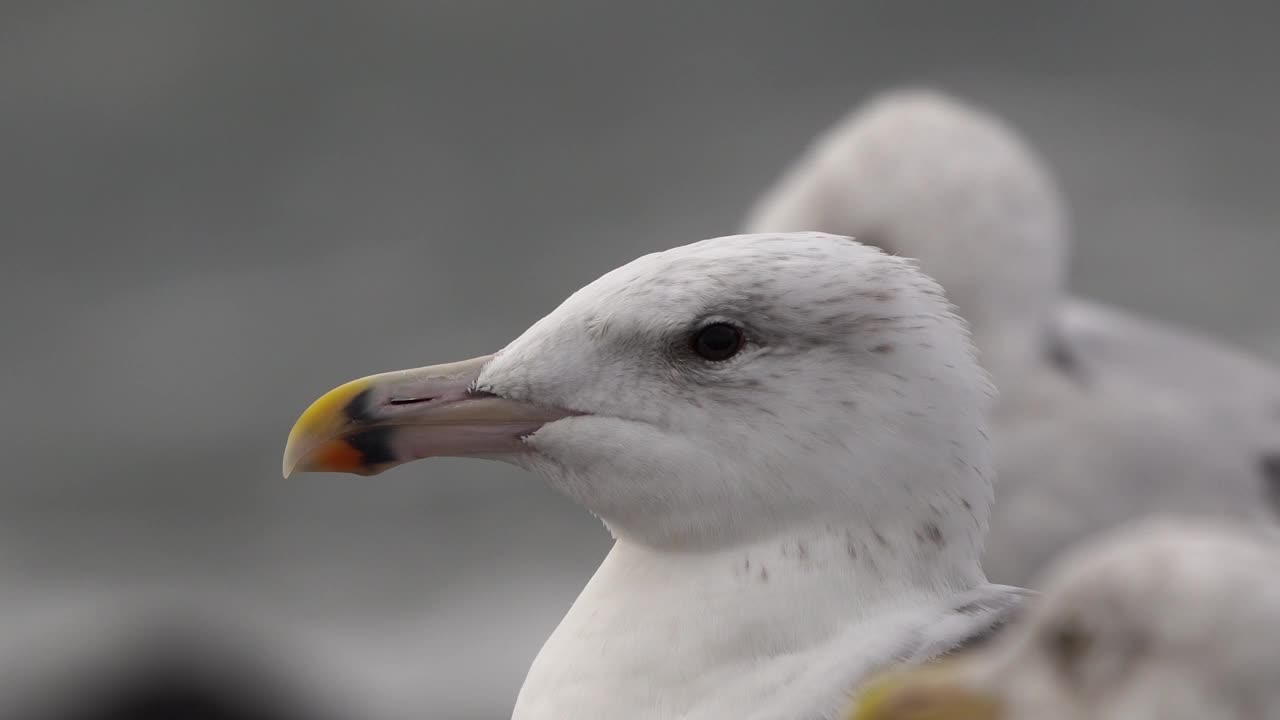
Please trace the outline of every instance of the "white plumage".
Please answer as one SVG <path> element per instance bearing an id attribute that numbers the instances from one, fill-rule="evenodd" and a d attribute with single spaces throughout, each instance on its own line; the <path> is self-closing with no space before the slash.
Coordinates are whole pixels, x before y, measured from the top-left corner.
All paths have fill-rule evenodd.
<path id="1" fill-rule="evenodd" d="M 966 329 L 933 281 L 908 262 L 846 238 L 816 232 L 722 237 L 642 257 L 584 287 L 494 356 L 347 382 L 321 398 L 298 420 L 286 451 L 285 469 L 340 469 L 367 473 L 431 454 L 494 456 L 529 469 L 604 521 L 617 543 L 536 658 L 516 703 L 517 720 L 592 718 L 805 720 L 835 717 L 864 678 L 891 665 L 930 659 L 986 634 L 1020 606 L 1023 591 L 987 584 L 979 565 L 992 495 L 990 451 L 985 428 L 991 388 L 975 359 Z"/>
<path id="2" fill-rule="evenodd" d="M 821 137 L 753 210 L 746 226 L 752 231 L 820 230 L 850 235 L 913 259 L 941 283 L 972 327 L 981 360 L 1001 391 L 991 419 L 1000 489 L 984 566 L 995 581 L 1025 584 L 1061 549 L 1084 537 L 1150 511 L 1197 512 L 1268 521 L 1274 518 L 1273 496 L 1280 485 L 1280 372 L 1226 346 L 1101 305 L 1069 297 L 1065 287 L 1069 237 L 1066 213 L 1052 178 L 1027 144 L 999 119 L 934 91 L 898 91 L 877 98 Z"/>
<path id="3" fill-rule="evenodd" d="M 988 388 L 972 357 L 966 334 L 934 284 L 905 262 L 840 237 L 809 234 L 725 237 L 646 256 L 585 287 L 500 353 L 479 377 L 482 390 L 592 413 L 550 424 L 528 439 L 535 452 L 520 461 L 603 519 L 619 541 L 535 661 L 516 706 L 519 720 L 573 717 L 702 718 L 822 718 L 837 712 L 863 676 L 896 661 L 930 658 L 993 626 L 1020 596 L 1010 589 L 986 586 L 978 562 L 991 490 L 983 417 Z M 691 329 L 714 319 L 741 324 L 749 341 L 743 353 L 720 365 L 691 358 L 686 346 Z"/>

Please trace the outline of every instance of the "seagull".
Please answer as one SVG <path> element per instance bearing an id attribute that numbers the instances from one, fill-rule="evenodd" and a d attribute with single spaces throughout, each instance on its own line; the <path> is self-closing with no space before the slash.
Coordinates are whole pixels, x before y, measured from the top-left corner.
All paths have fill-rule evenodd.
<path id="1" fill-rule="evenodd" d="M 1280 717 L 1280 667 L 1277 663 L 1274 630 L 1280 623 L 1280 537 L 1270 528 L 1244 528 L 1201 518 L 1159 517 L 1132 524 L 1070 550 L 1049 574 L 1042 600 L 988 648 L 924 671 L 906 670 L 869 682 L 850 720 L 1245 720 Z"/>
<path id="2" fill-rule="evenodd" d="M 515 720 L 586 718 L 821 720 L 839 716 L 862 679 L 887 667 L 927 660 L 987 637 L 1019 611 L 1026 591 L 987 583 L 979 564 L 994 487 L 985 422 L 992 389 L 975 358 L 966 328 L 934 282 L 911 263 L 845 237 L 811 232 L 751 234 L 711 239 L 642 257 L 588 284 L 495 355 L 353 380 L 323 395 L 305 411 L 289 434 L 283 472 L 335 471 L 369 475 L 432 455 L 491 458 L 526 468 L 603 521 L 616 543 L 533 662 L 514 709 Z"/>
<path id="3" fill-rule="evenodd" d="M 1280 371 L 1221 343 L 1107 306 L 1069 296 L 1066 283 L 1070 236 L 1066 207 L 1052 175 L 1027 142 L 1000 118 L 936 90 L 902 89 L 879 94 L 821 137 L 752 208 L 744 225 L 749 232 L 816 230 L 851 235 L 863 242 L 915 260 L 940 283 L 970 325 L 982 364 L 1000 391 L 991 419 L 1000 500 L 994 508 L 984 567 L 993 580 L 1027 586 L 1059 552 L 1082 539 L 1148 513 L 1207 513 L 1255 522 L 1273 523 L 1280 494 Z"/>

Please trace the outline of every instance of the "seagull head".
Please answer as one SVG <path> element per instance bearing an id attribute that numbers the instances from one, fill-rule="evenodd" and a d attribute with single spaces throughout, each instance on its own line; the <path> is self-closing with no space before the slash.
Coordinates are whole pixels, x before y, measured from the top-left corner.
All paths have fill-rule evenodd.
<path id="1" fill-rule="evenodd" d="M 997 638 L 995 645 L 930 668 L 899 671 L 868 685 L 850 720 L 1237 720 L 1277 716 L 1280 710 L 1273 629 L 1280 620 L 1280 533 L 1273 528 L 1230 525 L 1205 517 L 1154 517 L 1089 540 L 1068 553 L 1047 572 L 1044 596 L 1023 620 Z"/>
<path id="2" fill-rule="evenodd" d="M 972 353 L 967 332 L 936 284 L 907 261 L 843 237 L 814 232 L 721 237 L 642 257 L 591 282 L 493 356 L 361 378 L 328 392 L 303 413 L 288 438 L 283 472 L 336 471 L 370 474 L 432 455 L 494 458 L 528 468 L 602 519 L 616 536 L 657 548 L 696 549 L 743 542 L 829 521 L 888 528 L 898 524 L 926 545 L 946 540 L 977 558 L 993 490 L 983 422 L 991 390 Z"/>
<path id="3" fill-rule="evenodd" d="M 1042 359 L 1053 310 L 1065 291 L 1069 239 L 1064 201 L 1043 162 L 1016 131 L 994 115 L 936 91 L 908 89 L 883 93 L 868 102 L 817 139 L 808 151 L 756 204 L 744 225 L 749 232 L 819 230 L 849 235 L 892 253 L 917 259 L 923 270 L 937 280 L 970 323 L 985 366 L 1002 386 L 1010 375 Z"/>

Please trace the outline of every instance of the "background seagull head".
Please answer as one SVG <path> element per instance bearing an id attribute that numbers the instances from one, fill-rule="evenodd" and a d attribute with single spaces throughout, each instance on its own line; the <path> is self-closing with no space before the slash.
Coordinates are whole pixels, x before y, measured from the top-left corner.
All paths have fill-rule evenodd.
<path id="1" fill-rule="evenodd" d="M 496 355 L 458 363 L 362 378 L 333 390 L 307 409 L 290 435 L 284 471 L 335 470 L 371 474 L 414 459 L 437 455 L 492 457 L 525 466 L 601 518 L 619 539 L 659 549 L 714 549 L 830 524 L 859 527 L 901 547 L 904 557 L 934 558 L 952 570 L 949 582 L 973 584 L 992 495 L 989 450 L 983 427 L 990 387 L 975 362 L 966 330 L 934 282 L 908 262 L 846 238 L 817 233 L 727 236 L 645 256 L 582 288 Z"/>
<path id="2" fill-rule="evenodd" d="M 923 270 L 939 281 L 972 328 L 984 365 L 1003 388 L 1006 378 L 1041 359 L 1050 331 L 1051 310 L 1064 294 L 1069 239 L 1064 203 L 1043 163 L 1018 133 L 998 118 L 936 91 L 898 90 L 874 98 L 817 139 L 809 149 L 757 203 L 745 223 L 748 232 L 816 230 L 849 235 L 890 252 L 918 259 Z"/>
<path id="3" fill-rule="evenodd" d="M 988 650 L 932 671 L 909 671 L 869 690 L 854 720 L 1099 720 L 1239 720 L 1280 716 L 1280 669 L 1277 665 L 1274 629 L 1280 621 L 1280 534 L 1274 530 L 1193 518 L 1157 518 L 1090 541 L 1069 552 L 1049 573 L 1042 602 Z"/>

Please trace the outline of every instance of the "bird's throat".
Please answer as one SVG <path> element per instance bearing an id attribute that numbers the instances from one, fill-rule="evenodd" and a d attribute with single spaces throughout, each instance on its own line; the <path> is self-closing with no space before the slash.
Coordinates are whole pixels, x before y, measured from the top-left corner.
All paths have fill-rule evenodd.
<path id="1" fill-rule="evenodd" d="M 538 655 L 522 689 L 514 717 L 521 720 L 563 717 L 617 717 L 618 707 L 635 707 L 637 717 L 668 717 L 652 711 L 657 706 L 671 709 L 670 717 L 734 717 L 723 713 L 723 694 L 740 685 L 744 711 L 752 709 L 748 698 L 789 674 L 783 666 L 800 662 L 816 662 L 842 637 L 868 622 L 883 623 L 887 617 L 933 606 L 957 583 L 981 582 L 975 561 L 972 574 L 960 581 L 954 572 L 924 572 L 926 556 L 918 547 L 895 548 L 895 544 L 918 544 L 913 535 L 829 527 L 713 553 L 665 553 L 619 541 Z M 704 714 L 698 710 L 713 688 L 721 703 Z M 921 573 L 902 573 L 903 566 L 921 565 Z"/>

